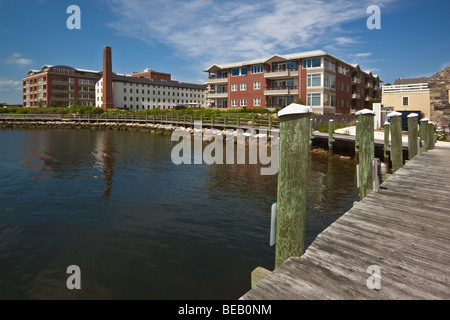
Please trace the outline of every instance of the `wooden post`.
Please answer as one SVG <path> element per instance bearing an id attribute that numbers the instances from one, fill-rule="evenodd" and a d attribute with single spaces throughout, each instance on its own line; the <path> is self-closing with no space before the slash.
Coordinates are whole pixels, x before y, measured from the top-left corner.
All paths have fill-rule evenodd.
<path id="1" fill-rule="evenodd" d="M 268 131 L 270 132 L 272 128 L 272 116 L 269 116 L 268 125 Z"/>
<path id="2" fill-rule="evenodd" d="M 384 164 L 385 162 L 388 166 L 389 164 L 389 158 L 388 151 L 390 151 L 390 141 L 389 137 L 390 129 L 390 123 L 386 121 L 384 125 L 384 149 L 383 147 L 384 155 Z"/>
<path id="3" fill-rule="evenodd" d="M 332 119 L 329 120 L 328 129 L 328 145 L 330 154 L 334 153 L 333 152 L 333 144 L 334 140 L 333 136 L 334 130 L 334 120 Z"/>
<path id="4" fill-rule="evenodd" d="M 357 112 L 359 126 L 358 124 L 359 154 L 359 172 L 360 198 L 361 200 L 366 196 L 373 191 L 373 169 L 372 160 L 374 157 L 374 114 L 372 110 L 364 109 Z"/>
<path id="5" fill-rule="evenodd" d="M 416 113 L 412 113 L 407 116 L 408 120 L 408 159 L 410 160 L 417 155 L 418 151 L 417 149 L 418 129 L 418 116 L 420 116 Z"/>
<path id="6" fill-rule="evenodd" d="M 291 256 L 300 256 L 304 253 L 305 231 L 305 223 L 307 196 L 308 158 L 309 158 L 308 147 L 310 124 L 310 120 L 312 109 L 306 106 L 295 104 L 291 104 L 280 111 L 278 114 L 280 122 L 279 169 L 278 173 L 276 247 L 275 269 Z"/>
<path id="7" fill-rule="evenodd" d="M 268 275 L 272 272 L 262 267 L 258 267 L 254 269 L 251 274 L 251 288 L 253 288 Z"/>
<path id="8" fill-rule="evenodd" d="M 427 131 L 428 125 L 428 118 L 422 118 L 420 121 L 420 126 L 419 131 L 421 143 L 421 152 L 426 152 L 428 149 L 428 129 Z"/>
<path id="9" fill-rule="evenodd" d="M 403 167 L 403 158 L 402 135 L 402 118 L 401 120 L 402 113 L 394 111 L 386 115 L 391 118 L 391 149 L 390 155 L 391 153 L 392 169 L 392 173 L 395 173 L 399 169 Z"/>
<path id="10" fill-rule="evenodd" d="M 431 150 L 435 148 L 434 135 L 434 122 L 429 122 L 428 125 L 428 137 L 429 141 L 428 146 L 429 144 L 429 150 Z"/>

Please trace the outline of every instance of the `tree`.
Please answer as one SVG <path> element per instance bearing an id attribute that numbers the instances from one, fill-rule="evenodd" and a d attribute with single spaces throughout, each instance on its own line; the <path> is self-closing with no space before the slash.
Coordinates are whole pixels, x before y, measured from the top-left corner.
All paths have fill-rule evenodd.
<path id="1" fill-rule="evenodd" d="M 300 97 L 296 97 L 294 100 L 294 103 L 302 105 L 304 105 L 304 104 L 301 98 Z"/>

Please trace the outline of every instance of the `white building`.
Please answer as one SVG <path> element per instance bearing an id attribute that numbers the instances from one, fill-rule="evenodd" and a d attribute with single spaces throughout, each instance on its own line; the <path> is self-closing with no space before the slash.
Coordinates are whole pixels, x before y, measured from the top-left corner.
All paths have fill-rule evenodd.
<path id="1" fill-rule="evenodd" d="M 169 80 L 141 78 L 123 75 L 112 74 L 113 96 L 113 100 L 114 108 L 136 110 L 153 109 L 157 108 L 164 109 L 170 109 L 177 106 L 196 107 L 206 108 L 206 86 Z M 102 107 L 103 81 L 103 76 L 96 84 L 95 89 L 96 107 Z"/>

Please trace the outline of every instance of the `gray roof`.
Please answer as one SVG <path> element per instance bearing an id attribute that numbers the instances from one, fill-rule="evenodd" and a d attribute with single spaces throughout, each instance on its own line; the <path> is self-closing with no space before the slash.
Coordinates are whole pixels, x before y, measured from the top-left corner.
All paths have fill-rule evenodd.
<path id="1" fill-rule="evenodd" d="M 159 79 L 143 78 L 120 75 L 113 73 L 112 80 L 115 81 L 131 83 L 137 83 L 142 84 L 167 86 L 193 89 L 204 90 L 206 89 L 206 85 L 187 83 L 180 82 L 172 80 L 168 81 Z"/>
<path id="2" fill-rule="evenodd" d="M 395 80 L 394 85 L 400 85 L 411 84 L 428 83 L 429 78 L 427 77 L 422 77 L 420 78 L 414 78 L 406 79 L 400 78 Z"/>

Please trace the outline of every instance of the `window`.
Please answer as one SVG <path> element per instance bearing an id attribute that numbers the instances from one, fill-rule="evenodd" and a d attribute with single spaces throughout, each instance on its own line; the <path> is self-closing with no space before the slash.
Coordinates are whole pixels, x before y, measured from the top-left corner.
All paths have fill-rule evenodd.
<path id="1" fill-rule="evenodd" d="M 258 81 L 253 83 L 253 88 L 254 90 L 258 90 L 261 89 L 261 82 Z"/>
<path id="2" fill-rule="evenodd" d="M 313 94 L 307 94 L 307 105 L 310 106 L 321 106 L 321 94 L 319 93 L 315 93 Z"/>
<path id="3" fill-rule="evenodd" d="M 324 86 L 330 88 L 335 88 L 336 84 L 336 77 L 332 75 L 325 74 L 324 77 Z"/>
<path id="4" fill-rule="evenodd" d="M 409 104 L 409 97 L 402 97 L 402 106 L 408 106 Z"/>
<path id="5" fill-rule="evenodd" d="M 324 106 L 335 106 L 335 95 L 329 94 L 324 94 Z"/>
<path id="6" fill-rule="evenodd" d="M 309 74 L 307 77 L 307 86 L 310 87 L 318 87 L 322 86 L 321 81 L 321 74 Z"/>
<path id="7" fill-rule="evenodd" d="M 237 107 L 237 99 L 232 99 L 231 102 L 231 106 L 233 107 Z"/>
<path id="8" fill-rule="evenodd" d="M 231 91 L 237 91 L 237 84 L 232 84 L 231 87 Z"/>
<path id="9" fill-rule="evenodd" d="M 261 100 L 260 98 L 256 98 L 254 99 L 253 100 L 253 105 L 256 106 L 261 106 Z"/>
<path id="10" fill-rule="evenodd" d="M 312 59 L 304 59 L 303 62 L 303 68 L 310 68 L 321 67 L 321 58 L 314 58 Z"/>
<path id="11" fill-rule="evenodd" d="M 335 71 L 335 63 L 329 60 L 325 59 L 324 60 L 324 66 L 327 70 L 328 69 Z"/>
<path id="12" fill-rule="evenodd" d="M 247 67 L 242 67 L 244 68 L 236 68 L 232 69 L 232 76 L 248 75 L 247 74 L 248 72 Z"/>
<path id="13" fill-rule="evenodd" d="M 240 86 L 240 91 L 246 91 L 247 85 L 246 83 L 241 83 Z"/>
<path id="14" fill-rule="evenodd" d="M 246 107 L 247 105 L 246 99 L 240 99 L 240 106 L 242 107 Z"/>
<path id="15" fill-rule="evenodd" d="M 253 74 L 258 73 L 262 73 L 263 71 L 263 66 L 262 64 L 260 65 L 255 65 L 251 66 L 251 73 Z"/>

